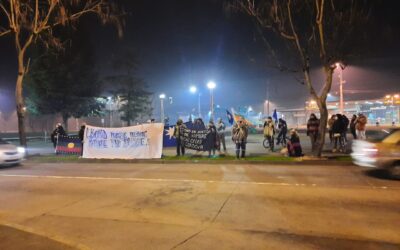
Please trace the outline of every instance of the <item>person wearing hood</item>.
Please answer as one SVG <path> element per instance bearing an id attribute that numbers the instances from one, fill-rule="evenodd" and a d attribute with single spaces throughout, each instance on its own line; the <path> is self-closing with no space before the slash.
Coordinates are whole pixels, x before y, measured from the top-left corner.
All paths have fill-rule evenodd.
<path id="1" fill-rule="evenodd" d="M 179 156 L 182 154 L 183 157 L 185 154 L 185 148 L 183 144 L 181 139 L 182 131 L 183 128 L 186 128 L 185 124 L 183 123 L 182 119 L 178 119 L 177 123 L 176 124 L 174 132 L 174 136 L 176 139 L 177 147 L 176 145 L 177 156 Z"/>
<path id="2" fill-rule="evenodd" d="M 312 152 L 315 152 L 316 148 L 316 144 L 318 136 L 319 131 L 319 127 L 320 121 L 316 116 L 314 113 L 312 113 L 307 123 L 307 136 L 311 137 L 310 138 L 312 150 Z"/>
<path id="3" fill-rule="evenodd" d="M 289 140 L 287 144 L 287 148 L 289 157 L 299 157 L 303 156 L 302 149 L 299 136 L 296 130 L 292 129 L 290 132 L 290 136 Z"/>
<path id="4" fill-rule="evenodd" d="M 275 125 L 272 119 L 272 117 L 268 117 L 265 122 L 264 125 L 264 137 L 267 138 L 270 148 L 270 149 L 273 153 L 274 149 L 274 141 L 275 129 Z"/>
<path id="5" fill-rule="evenodd" d="M 219 147 L 219 142 L 217 133 L 217 129 L 213 121 L 210 121 L 208 125 L 208 132 L 209 142 L 210 144 L 209 153 L 208 157 L 210 158 L 215 156 L 215 152 Z M 212 151 L 212 155 L 211 153 Z"/>
<path id="6" fill-rule="evenodd" d="M 354 114 L 351 119 L 350 124 L 350 131 L 353 136 L 353 139 L 357 139 L 356 130 L 356 124 L 357 116 Z"/>
<path id="7" fill-rule="evenodd" d="M 245 158 L 246 150 L 246 146 L 248 134 L 248 128 L 246 123 L 241 119 L 239 119 L 235 124 L 232 129 L 232 140 L 235 144 L 236 148 L 236 157 L 238 160 L 241 155 L 241 158 Z"/>
<path id="8" fill-rule="evenodd" d="M 51 140 L 53 144 L 54 148 L 56 148 L 59 135 L 60 136 L 66 136 L 66 133 L 64 129 L 61 124 L 62 123 L 58 123 L 57 122 L 56 127 L 53 131 L 51 135 Z"/>
<path id="9" fill-rule="evenodd" d="M 367 117 L 361 113 L 360 113 L 357 118 L 356 121 L 356 127 L 355 125 L 356 131 L 357 139 L 361 140 L 365 140 L 366 138 L 366 131 Z"/>

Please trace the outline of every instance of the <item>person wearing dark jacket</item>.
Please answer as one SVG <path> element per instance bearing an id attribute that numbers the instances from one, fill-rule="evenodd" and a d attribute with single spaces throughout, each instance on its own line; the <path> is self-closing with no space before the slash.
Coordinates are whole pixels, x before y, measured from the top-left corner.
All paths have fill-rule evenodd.
<path id="1" fill-rule="evenodd" d="M 53 131 L 51 135 L 51 140 L 53 144 L 54 148 L 56 148 L 59 135 L 60 136 L 66 136 L 66 133 L 64 129 L 61 124 L 62 123 L 57 123 L 56 127 Z"/>
<path id="2" fill-rule="evenodd" d="M 307 136 L 311 137 L 310 138 L 312 148 L 312 152 L 315 152 L 316 148 L 316 144 L 318 136 L 319 131 L 319 127 L 320 121 L 316 116 L 314 113 L 312 113 L 307 123 Z"/>
<path id="3" fill-rule="evenodd" d="M 209 147 L 209 153 L 208 157 L 213 157 L 215 156 L 215 152 L 219 147 L 219 143 L 216 126 L 215 126 L 213 121 L 210 121 L 208 125 L 208 135 L 210 149 Z M 211 154 L 212 151 L 212 156 Z"/>
<path id="4" fill-rule="evenodd" d="M 176 137 L 177 149 L 177 156 L 180 156 L 182 152 L 182 156 L 186 155 L 185 154 L 185 148 L 181 140 L 181 136 L 183 132 L 182 131 L 183 128 L 186 128 L 185 124 L 183 123 L 182 119 L 178 119 L 178 120 L 175 127 L 174 134 L 175 139 Z"/>
<path id="5" fill-rule="evenodd" d="M 286 142 L 287 128 L 288 130 L 286 121 L 281 118 L 280 117 L 278 121 L 278 125 L 279 133 L 277 139 L 277 145 L 282 144 L 283 146 L 286 145 Z"/>
<path id="6" fill-rule="evenodd" d="M 354 114 L 351 119 L 350 124 L 350 131 L 353 136 L 353 139 L 357 139 L 356 130 L 356 124 L 357 116 Z"/>
<path id="7" fill-rule="evenodd" d="M 86 124 L 83 124 L 80 129 L 78 134 L 79 138 L 81 141 L 81 156 L 83 155 L 83 151 L 84 139 L 84 133 L 86 128 Z"/>
<path id="8" fill-rule="evenodd" d="M 343 129 L 342 134 L 343 143 L 347 143 L 348 142 L 347 137 L 347 129 L 348 131 L 350 121 L 349 120 L 346 115 L 342 115 L 343 127 L 344 125 Z"/>
<path id="9" fill-rule="evenodd" d="M 339 145 L 339 151 L 343 151 L 344 149 L 343 135 L 345 128 L 346 125 L 342 115 L 341 114 L 337 114 L 334 119 L 335 119 L 332 127 L 332 131 L 334 139 L 334 147 L 332 151 L 333 152 L 337 152 Z"/>
<path id="10" fill-rule="evenodd" d="M 296 131 L 294 129 L 290 131 L 290 138 L 287 144 L 288 154 L 291 157 L 299 157 L 303 156 L 302 149 L 300 142 L 300 139 Z"/>

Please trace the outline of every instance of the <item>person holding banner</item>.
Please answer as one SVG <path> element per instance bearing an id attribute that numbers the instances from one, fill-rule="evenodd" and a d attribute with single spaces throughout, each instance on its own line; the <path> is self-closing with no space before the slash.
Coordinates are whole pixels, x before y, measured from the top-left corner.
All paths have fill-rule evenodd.
<path id="1" fill-rule="evenodd" d="M 215 156 L 215 152 L 219 147 L 219 142 L 217 133 L 217 129 L 213 121 L 209 121 L 208 128 L 208 135 L 210 138 L 210 142 L 209 140 L 210 145 L 208 146 L 210 146 L 208 152 L 209 150 L 209 154 L 208 157 L 210 158 Z M 211 156 L 211 152 L 212 150 L 212 154 Z"/>
<path id="2" fill-rule="evenodd" d="M 176 124 L 174 132 L 174 136 L 176 139 L 177 146 L 176 144 L 177 150 L 177 156 L 180 156 L 182 152 L 182 156 L 186 155 L 185 154 L 185 148 L 181 140 L 182 131 L 181 130 L 182 128 L 186 128 L 186 127 L 183 122 L 182 119 L 178 119 L 177 123 Z"/>
<path id="3" fill-rule="evenodd" d="M 232 129 L 232 139 L 236 146 L 236 158 L 239 159 L 240 154 L 242 158 L 245 158 L 246 146 L 248 134 L 248 129 L 247 125 L 243 120 L 239 118 L 235 124 Z"/>
<path id="4" fill-rule="evenodd" d="M 78 134 L 79 138 L 80 139 L 82 144 L 80 145 L 82 145 L 81 156 L 83 156 L 83 152 L 84 138 L 84 134 L 86 127 L 86 123 L 83 123 L 81 127 Z"/>

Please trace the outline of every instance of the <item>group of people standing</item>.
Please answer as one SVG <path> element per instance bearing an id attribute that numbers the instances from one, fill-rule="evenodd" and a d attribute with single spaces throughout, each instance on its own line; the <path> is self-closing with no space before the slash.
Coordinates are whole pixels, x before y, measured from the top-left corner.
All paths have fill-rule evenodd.
<path id="1" fill-rule="evenodd" d="M 347 132 L 350 127 L 350 131 L 354 139 L 366 140 L 366 131 L 367 117 L 361 113 L 353 116 L 350 121 L 344 114 L 335 114 L 330 117 L 327 124 L 330 142 L 333 146 L 332 152 L 345 152 L 345 146 L 347 142 Z M 315 114 L 311 114 L 309 119 L 307 123 L 307 134 L 310 138 L 312 150 L 313 152 L 316 148 L 317 138 L 318 138 L 320 121 Z"/>
<path id="2" fill-rule="evenodd" d="M 226 126 L 220 117 L 217 122 L 216 126 L 212 120 L 209 121 L 207 128 L 209 132 L 208 134 L 210 143 L 208 152 L 210 157 L 214 157 L 217 149 L 221 154 L 221 149 L 226 153 L 226 149 L 225 134 Z M 183 122 L 182 119 L 178 119 L 175 127 L 174 134 L 175 139 L 176 137 L 177 147 L 177 156 L 185 155 L 185 148 L 182 142 L 182 128 L 186 128 L 186 126 Z M 205 128 L 204 122 L 201 118 L 197 118 L 193 123 L 193 129 L 200 129 Z"/>
<path id="3" fill-rule="evenodd" d="M 277 128 L 276 126 L 272 118 L 273 117 L 268 117 L 264 123 L 264 136 L 268 142 L 270 151 L 273 152 L 275 147 L 275 134 L 278 133 L 276 145 L 282 145 L 282 148 L 287 149 L 288 155 L 294 157 L 298 157 L 303 155 L 299 136 L 296 130 L 292 129 L 290 132 L 290 136 L 287 141 L 287 135 L 288 129 L 287 122 L 281 118 L 278 119 Z"/>

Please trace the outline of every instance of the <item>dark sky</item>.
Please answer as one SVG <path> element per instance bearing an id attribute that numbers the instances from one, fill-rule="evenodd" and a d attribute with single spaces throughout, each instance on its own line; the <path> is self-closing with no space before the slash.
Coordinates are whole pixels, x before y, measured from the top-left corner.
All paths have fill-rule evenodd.
<path id="1" fill-rule="evenodd" d="M 255 35 L 255 30 L 249 19 L 239 14 L 228 16 L 224 13 L 222 0 L 120 0 L 131 14 L 127 17 L 124 38 L 118 39 L 114 28 L 96 24 L 89 31 L 95 50 L 99 70 L 105 75 L 111 72 L 108 59 L 122 47 L 132 48 L 137 54 L 141 65 L 139 73 L 146 81 L 156 98 L 161 91 L 174 98 L 174 104 L 166 106 L 168 112 L 187 112 L 196 105 L 196 99 L 187 91 L 191 84 L 197 85 L 203 94 L 202 98 L 203 110 L 207 109 L 209 102 L 209 94 L 205 86 L 208 81 L 213 80 L 218 84 L 215 93 L 215 102 L 223 107 L 235 107 L 243 105 L 261 106 L 267 95 L 267 83 L 271 100 L 283 107 L 294 107 L 302 105 L 309 96 L 305 87 L 298 82 L 293 74 L 281 72 L 266 66 L 266 54 Z M 353 99 L 368 97 L 379 97 L 389 92 L 400 91 L 400 67 L 398 47 L 387 47 L 383 54 L 367 60 L 363 59 L 348 66 L 345 70 L 347 97 Z M 0 109 L 8 109 L 4 100 L 13 98 L 14 79 L 16 75 L 15 52 L 10 39 L 0 37 Z M 317 76 L 320 69 L 316 68 L 316 81 L 322 81 L 323 77 Z M 333 93 L 339 88 L 334 84 Z M 14 104 L 7 104 L 11 110 Z M 351 94 L 352 91 L 360 94 Z"/>

